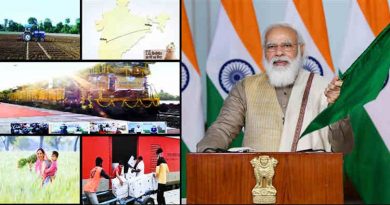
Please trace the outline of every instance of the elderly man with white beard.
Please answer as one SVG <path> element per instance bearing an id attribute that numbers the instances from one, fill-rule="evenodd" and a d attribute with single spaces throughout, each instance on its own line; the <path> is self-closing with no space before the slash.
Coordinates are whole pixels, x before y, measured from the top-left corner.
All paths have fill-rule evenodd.
<path id="1" fill-rule="evenodd" d="M 266 68 L 266 73 L 247 77 L 236 84 L 227 97 L 217 119 L 208 129 L 205 136 L 197 145 L 198 152 L 207 152 L 219 149 L 227 149 L 234 138 L 243 130 L 244 135 L 243 146 L 251 148 L 258 152 L 286 152 L 305 151 L 350 152 L 353 146 L 353 138 L 349 118 L 344 119 L 329 126 L 309 134 L 303 138 L 299 138 L 301 133 L 315 117 L 331 103 L 335 102 L 339 95 L 342 81 L 335 77 L 330 83 L 324 78 L 303 69 L 304 49 L 305 45 L 298 31 L 288 24 L 275 24 L 266 29 L 264 40 L 264 64 Z"/>

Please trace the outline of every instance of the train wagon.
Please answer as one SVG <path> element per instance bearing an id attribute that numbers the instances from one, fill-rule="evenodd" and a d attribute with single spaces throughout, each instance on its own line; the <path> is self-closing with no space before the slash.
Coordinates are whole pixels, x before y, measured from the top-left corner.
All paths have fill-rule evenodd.
<path id="1" fill-rule="evenodd" d="M 82 70 L 74 76 L 58 78 L 48 81 L 19 86 L 18 88 L 2 93 L 2 100 L 8 102 L 50 108 L 81 113 L 91 113 L 97 115 L 113 115 L 146 114 L 157 115 L 160 104 L 160 99 L 152 84 L 148 83 L 148 77 L 151 73 L 148 65 L 152 63 L 140 62 L 110 62 L 106 63 L 101 63 L 89 68 Z"/>

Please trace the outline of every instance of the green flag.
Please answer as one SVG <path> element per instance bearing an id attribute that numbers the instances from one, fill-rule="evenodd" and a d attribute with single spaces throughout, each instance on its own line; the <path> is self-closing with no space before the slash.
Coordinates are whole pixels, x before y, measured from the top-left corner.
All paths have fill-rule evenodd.
<path id="1" fill-rule="evenodd" d="M 302 134 L 301 137 L 307 134 L 343 119 L 355 109 L 360 108 L 367 103 L 375 99 L 383 87 L 389 72 L 390 64 L 390 58 L 389 54 L 390 50 L 390 24 L 389 24 L 351 66 L 342 76 L 343 84 L 341 88 L 340 95 L 336 102 L 328 107 L 313 120 Z"/>

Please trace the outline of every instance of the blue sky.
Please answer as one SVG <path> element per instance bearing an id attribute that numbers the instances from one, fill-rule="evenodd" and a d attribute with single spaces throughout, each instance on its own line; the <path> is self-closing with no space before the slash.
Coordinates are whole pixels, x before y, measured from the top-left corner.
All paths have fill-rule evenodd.
<path id="1" fill-rule="evenodd" d="M 4 18 L 10 19 L 23 25 L 27 24 L 27 19 L 30 17 L 34 17 L 43 22 L 45 18 L 50 18 L 53 24 L 56 24 L 60 22 L 64 22 L 65 18 L 70 18 L 70 24 L 75 24 L 75 20 L 80 17 L 80 0 L 2 0 L 0 6 L 0 24 L 4 24 Z"/>

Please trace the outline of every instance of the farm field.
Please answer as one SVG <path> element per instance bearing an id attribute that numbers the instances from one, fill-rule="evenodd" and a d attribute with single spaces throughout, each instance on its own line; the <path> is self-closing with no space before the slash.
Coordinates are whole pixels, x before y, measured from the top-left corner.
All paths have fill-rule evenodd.
<path id="1" fill-rule="evenodd" d="M 21 34 L 0 34 L 0 60 L 80 60 L 80 37 L 67 36 L 47 35 L 44 42 L 37 42 L 33 41 L 27 42 L 21 40 L 20 37 Z"/>
<path id="2" fill-rule="evenodd" d="M 10 151 L 8 152 L 0 152 L 0 161 L 2 162 L 0 176 L 0 203 L 37 203 L 41 204 L 48 203 L 80 203 L 80 159 L 79 152 L 73 152 L 59 151 L 58 166 L 56 177 L 52 184 L 49 185 L 42 188 L 40 186 L 41 180 L 34 171 L 34 167 L 30 173 L 28 166 L 21 168 L 17 168 L 18 159 L 27 157 L 34 153 L 34 151 Z"/>

